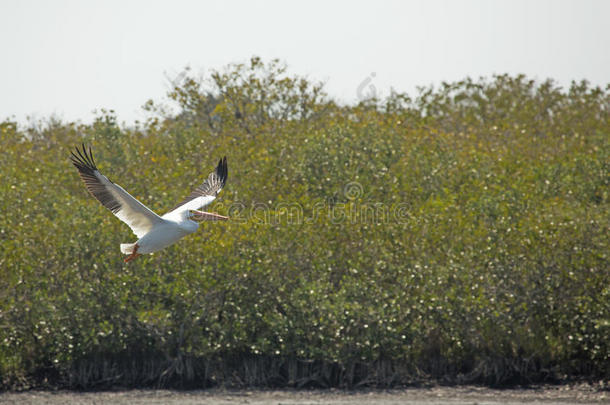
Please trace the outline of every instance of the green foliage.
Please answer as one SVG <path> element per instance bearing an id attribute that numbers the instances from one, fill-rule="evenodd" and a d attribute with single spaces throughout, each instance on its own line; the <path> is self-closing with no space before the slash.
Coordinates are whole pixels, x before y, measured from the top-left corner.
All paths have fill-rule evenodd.
<path id="1" fill-rule="evenodd" d="M 47 121 L 25 129 L 10 121 L 0 122 L 0 378 L 4 388 L 53 385 L 77 388 L 160 385 L 201 387 L 217 384 L 295 386 L 393 385 L 428 378 L 496 384 L 580 376 L 610 378 L 610 267 L 608 262 L 610 129 L 608 91 L 577 82 L 564 91 L 550 81 L 539 83 L 520 76 L 443 84 L 439 89 L 422 89 L 415 99 L 397 93 L 382 101 L 342 107 L 327 98 L 321 85 L 287 73 L 284 65 L 253 58 L 249 64 L 232 65 L 201 80 L 185 71 L 168 95 L 180 112 L 169 115 L 167 106 L 149 102 L 152 119 L 135 127 L 121 127 L 112 112 L 103 111 L 91 125 Z M 206 176 L 219 156 L 229 156 L 229 182 L 213 209 L 233 217 L 229 223 L 210 223 L 172 247 L 124 265 L 117 245 L 135 240 L 129 229 L 89 196 L 68 159 L 70 149 L 82 142 L 92 145 L 101 170 L 158 213 L 170 208 Z"/>

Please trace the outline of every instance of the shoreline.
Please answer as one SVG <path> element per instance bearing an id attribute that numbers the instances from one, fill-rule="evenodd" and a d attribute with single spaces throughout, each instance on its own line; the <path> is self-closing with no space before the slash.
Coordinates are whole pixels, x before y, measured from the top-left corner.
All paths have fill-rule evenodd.
<path id="1" fill-rule="evenodd" d="M 610 392 L 604 381 L 596 384 L 580 384 L 546 385 L 520 388 L 497 389 L 478 386 L 438 386 L 426 388 L 415 387 L 411 388 L 381 390 L 377 389 L 349 390 L 330 389 L 326 390 L 233 390 L 217 388 L 205 390 L 182 391 L 157 389 L 147 390 L 126 390 L 87 392 L 69 391 L 48 391 L 36 390 L 21 392 L 7 392 L 0 394 L 0 404 L 47 404 L 51 405 L 68 403 L 86 405 L 101 404 L 182 404 L 189 405 L 205 403 L 214 405 L 237 404 L 284 404 L 303 405 L 307 404 L 360 405 L 373 403 L 385 405 L 396 404 L 429 404 L 450 403 L 455 405 L 468 404 L 514 404 L 537 403 L 582 404 L 599 404 L 610 403 Z"/>

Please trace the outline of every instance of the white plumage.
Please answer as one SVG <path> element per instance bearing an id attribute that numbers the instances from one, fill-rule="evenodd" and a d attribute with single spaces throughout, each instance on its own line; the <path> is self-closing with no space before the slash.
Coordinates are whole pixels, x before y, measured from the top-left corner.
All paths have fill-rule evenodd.
<path id="1" fill-rule="evenodd" d="M 213 202 L 226 183 L 228 172 L 226 157 L 220 160 L 215 171 L 210 174 L 207 179 L 186 198 L 163 216 L 159 216 L 131 195 L 120 186 L 112 182 L 97 169 L 90 148 L 87 152 L 83 144 L 82 149 L 76 148 L 76 153 L 72 153 L 72 162 L 77 169 L 89 192 L 116 216 L 130 227 L 139 240 L 133 243 L 125 243 L 120 245 L 121 252 L 130 255 L 124 260 L 127 262 L 134 259 L 141 254 L 151 253 L 162 249 L 174 243 L 183 237 L 196 231 L 199 225 L 196 221 L 209 220 L 225 220 L 229 218 L 213 213 L 197 211 Z"/>

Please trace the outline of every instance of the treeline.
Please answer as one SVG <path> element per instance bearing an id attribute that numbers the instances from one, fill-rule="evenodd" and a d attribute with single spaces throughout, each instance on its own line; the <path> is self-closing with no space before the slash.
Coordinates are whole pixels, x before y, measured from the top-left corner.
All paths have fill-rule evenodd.
<path id="1" fill-rule="evenodd" d="M 288 73 L 282 63 L 252 58 L 248 63 L 229 66 L 200 79 L 187 70 L 174 83 L 166 101 L 146 103 L 149 120 L 121 126 L 112 111 L 102 111 L 91 125 L 50 119 L 25 127 L 5 119 L 0 125 L 0 377 L 3 389 L 34 387 L 94 388 L 159 386 L 176 387 L 240 386 L 315 387 L 393 386 L 423 381 L 476 382 L 494 385 L 586 378 L 610 378 L 610 290 L 609 241 L 610 92 L 581 81 L 564 90 L 552 82 L 505 75 L 423 89 L 414 97 L 397 93 L 344 106 L 327 97 L 321 84 Z M 163 213 L 199 184 L 222 155 L 228 155 L 230 180 L 212 209 L 233 218 L 228 223 L 210 223 L 174 246 L 124 265 L 118 244 L 136 240 L 128 228 L 89 196 L 68 159 L 70 149 L 83 142 L 92 146 L 100 170 L 158 213 Z"/>

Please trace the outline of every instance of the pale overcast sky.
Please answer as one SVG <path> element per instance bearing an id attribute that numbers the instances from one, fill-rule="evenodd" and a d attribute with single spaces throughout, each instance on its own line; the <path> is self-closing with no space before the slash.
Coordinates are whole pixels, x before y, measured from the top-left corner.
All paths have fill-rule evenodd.
<path id="1" fill-rule="evenodd" d="M 0 0 L 0 120 L 11 118 L 24 122 L 27 116 L 42 118 L 55 114 L 65 120 L 91 121 L 93 109 L 115 109 L 120 120 L 129 123 L 145 117 L 140 107 L 147 99 L 162 100 L 168 88 L 166 75 L 175 75 L 188 65 L 198 72 L 221 67 L 231 62 L 245 62 L 254 54 L 266 59 L 279 58 L 289 65 L 290 71 L 324 81 L 331 96 L 347 102 L 357 101 L 357 87 L 367 78 L 382 96 L 389 93 L 390 87 L 411 93 L 418 86 L 497 73 L 524 74 L 537 79 L 553 78 L 563 85 L 582 78 L 604 87 L 610 79 L 610 1 L 523 0 L 419 1 L 151 1 L 142 0 L 68 1 Z"/>

